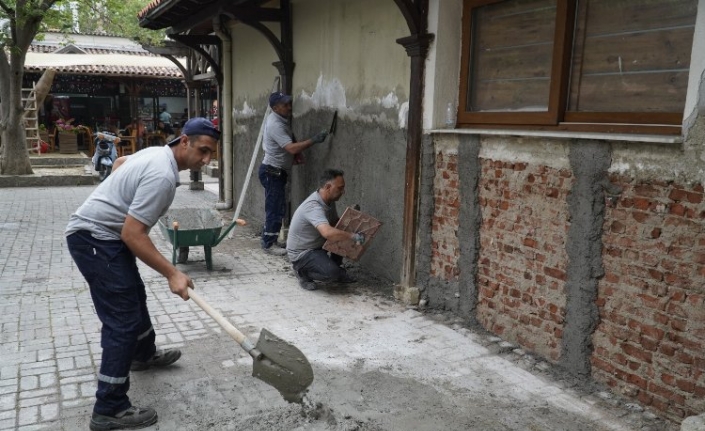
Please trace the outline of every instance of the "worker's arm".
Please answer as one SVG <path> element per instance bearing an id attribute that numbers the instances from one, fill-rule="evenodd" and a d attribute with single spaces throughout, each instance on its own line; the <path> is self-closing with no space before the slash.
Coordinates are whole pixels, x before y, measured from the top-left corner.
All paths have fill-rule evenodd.
<path id="1" fill-rule="evenodd" d="M 112 172 L 114 172 L 127 160 L 127 156 L 124 156 L 117 158 L 113 164 L 113 167 Z"/>
<path id="2" fill-rule="evenodd" d="M 335 241 L 355 240 L 355 233 L 348 232 L 335 228 L 328 224 L 321 224 L 316 227 L 319 232 L 322 236 L 328 240 Z"/>
<path id="3" fill-rule="evenodd" d="M 180 271 L 173 265 L 158 251 L 149 237 L 149 229 L 146 225 L 129 215 L 126 218 L 121 235 L 122 240 L 137 258 L 167 278 L 171 292 L 181 297 L 185 300 L 189 300 L 188 291 L 188 287 L 194 287 L 191 278 Z"/>
<path id="4" fill-rule="evenodd" d="M 320 143 L 324 141 L 328 134 L 328 133 L 324 131 L 315 135 L 311 138 L 307 140 L 299 142 L 292 142 L 284 146 L 284 148 L 288 153 L 293 154 L 297 154 L 302 152 L 315 144 Z"/>
<path id="5" fill-rule="evenodd" d="M 314 145 L 313 141 L 310 139 L 298 142 L 294 142 L 287 144 L 284 148 L 288 153 L 293 154 L 298 154 L 302 152 L 308 148 Z"/>

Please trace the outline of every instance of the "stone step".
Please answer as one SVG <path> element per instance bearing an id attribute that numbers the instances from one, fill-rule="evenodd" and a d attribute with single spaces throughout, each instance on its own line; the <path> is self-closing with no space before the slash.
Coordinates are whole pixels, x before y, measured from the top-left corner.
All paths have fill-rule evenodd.
<path id="1" fill-rule="evenodd" d="M 30 157 L 30 162 L 33 167 L 40 167 L 49 168 L 74 167 L 87 165 L 91 163 L 91 159 L 87 157 L 56 157 L 44 155 L 37 157 Z"/>

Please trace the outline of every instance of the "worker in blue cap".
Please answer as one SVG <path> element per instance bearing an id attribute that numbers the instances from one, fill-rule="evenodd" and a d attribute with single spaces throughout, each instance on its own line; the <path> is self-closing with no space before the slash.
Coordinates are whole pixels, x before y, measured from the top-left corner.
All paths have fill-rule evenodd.
<path id="1" fill-rule="evenodd" d="M 328 134 L 328 131 L 321 131 L 310 138 L 302 141 L 297 141 L 292 132 L 290 120 L 292 113 L 292 97 L 281 92 L 275 92 L 270 95 L 269 102 L 272 111 L 266 119 L 263 140 L 264 158 L 258 172 L 259 179 L 265 190 L 265 221 L 261 239 L 261 246 L 265 252 L 280 256 L 286 255 L 286 245 L 278 243 L 277 241 L 286 211 L 286 184 L 293 164 L 294 156 L 301 153 L 316 144 L 324 142 Z"/>
<path id="2" fill-rule="evenodd" d="M 208 163 L 216 149 L 221 132 L 206 118 L 193 118 L 184 125 L 181 136 L 163 146 L 147 148 L 117 160 L 112 174 L 98 186 L 70 218 L 66 231 L 68 248 L 72 257 L 88 284 L 95 309 L 102 324 L 101 335 L 102 352 L 95 403 L 89 427 L 94 431 L 143 428 L 157 422 L 157 412 L 150 408 L 133 406 L 127 394 L 130 384 L 130 372 L 171 365 L 181 357 L 179 349 L 159 350 L 155 344 L 155 333 L 147 307 L 145 286 L 138 270 L 136 258 L 166 277 L 171 292 L 185 300 L 189 299 L 188 288 L 193 286 L 192 280 L 178 269 L 158 251 L 149 236 L 149 232 L 173 202 L 179 181 L 179 170 L 199 170 Z"/>

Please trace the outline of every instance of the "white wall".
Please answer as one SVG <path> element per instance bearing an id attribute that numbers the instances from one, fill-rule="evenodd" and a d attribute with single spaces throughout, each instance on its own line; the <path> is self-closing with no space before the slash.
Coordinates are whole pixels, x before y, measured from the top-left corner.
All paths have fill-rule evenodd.
<path id="1" fill-rule="evenodd" d="M 458 104 L 462 23 L 462 0 L 430 0 L 429 5 L 429 16 L 428 31 L 436 36 L 430 48 L 426 66 L 423 125 L 425 130 L 436 129 L 444 127 L 446 111 L 449 102 L 456 111 Z"/>

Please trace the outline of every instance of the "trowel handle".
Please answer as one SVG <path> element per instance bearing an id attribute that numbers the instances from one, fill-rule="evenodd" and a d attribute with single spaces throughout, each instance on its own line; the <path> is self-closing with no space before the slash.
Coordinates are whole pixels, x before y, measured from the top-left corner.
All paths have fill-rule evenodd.
<path id="1" fill-rule="evenodd" d="M 255 359 L 260 359 L 262 355 L 255 347 L 249 339 L 222 316 L 219 312 L 214 309 L 199 295 L 193 289 L 188 288 L 189 297 L 209 315 L 248 353 Z"/>

